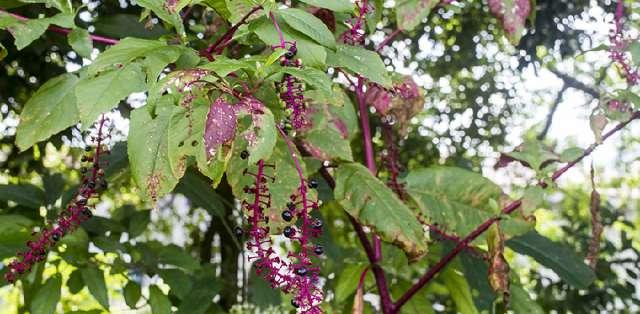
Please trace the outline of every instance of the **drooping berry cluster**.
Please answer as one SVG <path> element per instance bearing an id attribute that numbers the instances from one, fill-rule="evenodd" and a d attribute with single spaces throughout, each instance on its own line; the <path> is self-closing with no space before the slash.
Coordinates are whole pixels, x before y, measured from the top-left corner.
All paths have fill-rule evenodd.
<path id="1" fill-rule="evenodd" d="M 282 81 L 277 84 L 280 91 L 279 97 L 284 103 L 286 109 L 289 115 L 289 121 L 288 121 L 293 129 L 298 130 L 308 127 L 310 123 L 307 117 L 307 108 L 303 94 L 304 90 L 303 84 L 295 77 L 287 73 L 283 75 Z M 282 66 L 301 68 L 302 64 L 300 59 L 294 59 L 297 52 L 297 48 L 294 41 L 290 46 L 288 50 L 284 55 L 281 61 Z M 287 123 L 284 123 L 286 128 Z"/>
<path id="2" fill-rule="evenodd" d="M 9 263 L 5 278 L 8 282 L 13 283 L 17 280 L 20 275 L 30 271 L 35 264 L 45 260 L 48 252 L 52 248 L 66 235 L 74 231 L 85 221 L 92 217 L 93 214 L 89 203 L 91 199 L 97 197 L 99 192 L 107 188 L 107 184 L 101 162 L 101 157 L 105 154 L 109 153 L 107 149 L 103 147 L 104 138 L 103 129 L 105 126 L 106 119 L 101 117 L 98 127 L 97 136 L 91 138 L 95 144 L 95 149 L 88 146 L 85 149 L 88 155 L 83 156 L 81 161 L 90 165 L 92 168 L 82 167 L 81 171 L 83 175 L 81 185 L 70 203 L 53 224 L 45 227 L 38 233 L 34 233 L 35 239 L 27 242 L 27 250 L 17 253 L 17 258 Z M 95 153 L 92 155 L 89 154 L 93 149 Z"/>
<path id="3" fill-rule="evenodd" d="M 610 37 L 611 46 L 610 47 L 610 58 L 619 65 L 629 85 L 637 85 L 640 81 L 640 74 L 637 68 L 634 68 L 631 64 L 626 51 L 629 43 L 627 39 L 625 39 L 624 32 L 624 5 L 622 0 L 619 0 L 617 6 L 615 17 L 615 27 Z"/>

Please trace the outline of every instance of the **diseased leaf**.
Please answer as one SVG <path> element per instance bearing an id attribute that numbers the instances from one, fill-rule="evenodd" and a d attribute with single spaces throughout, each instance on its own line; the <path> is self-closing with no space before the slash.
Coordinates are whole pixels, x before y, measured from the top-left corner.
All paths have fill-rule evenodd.
<path id="1" fill-rule="evenodd" d="M 527 19 L 531 13 L 531 0 L 488 0 L 488 5 L 492 14 L 496 17 L 501 24 L 504 31 L 507 37 L 512 44 L 517 45 L 522 35 L 525 25 Z"/>
<path id="2" fill-rule="evenodd" d="M 255 134 L 256 138 L 250 142 L 247 148 L 249 153 L 248 161 L 250 165 L 256 163 L 262 159 L 269 159 L 273 151 L 276 144 L 277 134 L 274 116 L 268 108 L 263 108 L 263 113 L 255 117 L 251 127 L 255 130 Z"/>
<path id="3" fill-rule="evenodd" d="M 276 11 L 282 17 L 284 21 L 294 29 L 304 34 L 323 46 L 335 49 L 336 43 L 334 36 L 325 24 L 319 19 L 313 15 L 302 10 L 293 8 L 287 8 Z"/>
<path id="4" fill-rule="evenodd" d="M 348 45 L 338 45 L 335 53 L 329 52 L 327 59 L 327 65 L 335 67 L 344 68 L 350 71 L 366 78 L 385 87 L 391 87 L 392 82 L 390 78 L 383 62 L 378 54 L 372 51 L 360 47 Z"/>
<path id="5" fill-rule="evenodd" d="M 431 11 L 440 1 L 436 0 L 398 0 L 396 3 L 396 19 L 400 30 L 411 31 L 421 24 L 423 19 L 427 17 Z"/>
<path id="6" fill-rule="evenodd" d="M 75 88 L 79 80 L 76 75 L 70 73 L 66 73 L 51 79 L 41 86 L 25 105 L 20 116 L 20 123 L 17 128 L 16 133 L 16 143 L 22 152 L 36 143 L 47 139 L 52 135 L 64 130 L 78 122 L 79 118 L 78 108 L 76 103 Z"/>
<path id="7" fill-rule="evenodd" d="M 145 198 L 154 202 L 163 195 L 173 190 L 179 178 L 174 175 L 169 159 L 168 144 L 168 131 L 175 100 L 172 95 L 164 95 L 155 106 L 155 119 L 149 112 L 149 108 L 144 107 L 134 110 L 131 115 L 131 125 L 128 140 L 128 151 L 132 174 L 138 186 L 142 191 Z"/>
<path id="8" fill-rule="evenodd" d="M 300 1 L 313 6 L 324 8 L 328 9 L 335 12 L 351 12 L 355 9 L 353 3 L 348 0 L 302 0 Z"/>
<path id="9" fill-rule="evenodd" d="M 88 31 L 84 29 L 75 27 L 68 35 L 67 38 L 70 45 L 81 57 L 89 58 L 93 49 L 93 44 Z"/>
<path id="10" fill-rule="evenodd" d="M 131 64 L 122 68 L 102 73 L 94 77 L 82 80 L 76 85 L 76 95 L 80 119 L 84 129 L 88 128 L 101 114 L 110 110 L 116 107 L 120 101 L 132 93 L 145 90 L 145 77 L 139 64 Z"/>
<path id="11" fill-rule="evenodd" d="M 81 272 L 83 280 L 87 286 L 90 292 L 93 296 L 104 309 L 109 310 L 109 301 L 105 279 L 103 271 L 95 266 L 89 266 L 85 268 L 81 268 Z"/>
<path id="12" fill-rule="evenodd" d="M 238 117 L 237 114 L 239 108 L 228 103 L 222 98 L 217 98 L 211 105 L 208 111 L 204 134 L 205 149 L 207 154 L 207 158 L 211 158 L 217 154 L 218 150 L 221 146 L 230 142 L 235 138 Z"/>
<path id="13" fill-rule="evenodd" d="M 369 227 L 385 241 L 395 244 L 405 251 L 410 260 L 414 261 L 422 257 L 427 251 L 427 241 L 422 227 L 410 209 L 383 183 L 371 174 L 368 169 L 358 163 L 340 164 L 336 173 L 336 186 L 334 190 L 334 197 L 346 211 L 362 224 Z"/>
<path id="14" fill-rule="evenodd" d="M 523 235 L 506 241 L 507 246 L 520 254 L 529 255 L 542 265 L 551 269 L 570 285 L 579 289 L 586 289 L 595 279 L 595 275 L 593 271 L 589 266 L 585 264 L 582 257 L 577 256 L 575 252 L 568 247 L 550 240 L 534 231 L 531 231 Z"/>
<path id="15" fill-rule="evenodd" d="M 55 313 L 56 306 L 60 300 L 61 294 L 61 288 L 62 282 L 61 277 L 58 275 L 49 278 L 44 284 L 36 293 L 31 304 L 31 312 L 41 314 L 51 314 Z"/>
<path id="16" fill-rule="evenodd" d="M 461 168 L 451 167 L 433 167 L 412 170 L 405 179 L 406 185 L 406 191 L 415 199 L 420 211 L 420 215 L 424 221 L 446 227 L 448 232 L 461 236 L 467 235 L 486 220 L 499 214 L 490 204 L 493 200 L 494 204 L 500 201 L 502 193 L 501 189 L 491 181 L 476 173 Z M 531 225 L 519 218 L 508 216 L 503 219 L 502 223 L 505 233 L 508 237 L 524 233 L 530 230 Z"/>

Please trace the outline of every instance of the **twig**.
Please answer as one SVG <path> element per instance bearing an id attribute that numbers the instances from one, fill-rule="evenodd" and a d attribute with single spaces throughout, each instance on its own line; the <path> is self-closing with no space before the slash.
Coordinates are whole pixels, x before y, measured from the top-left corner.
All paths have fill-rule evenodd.
<path id="1" fill-rule="evenodd" d="M 378 52 L 387 45 L 388 45 L 390 41 L 394 39 L 398 34 L 402 33 L 402 30 L 400 29 L 396 29 L 385 38 L 377 47 L 375 51 Z"/>
<path id="2" fill-rule="evenodd" d="M 97 42 L 109 45 L 114 45 L 120 41 L 117 39 L 110 38 L 97 35 L 88 35 L 93 42 Z M 66 35 L 70 33 L 72 30 L 67 28 L 57 27 L 59 26 L 50 25 L 48 29 L 50 31 Z M 23 16 L 5 11 L 6 10 L 0 10 L 0 13 L 6 13 L 17 19 L 21 21 L 28 21 L 29 19 Z"/>
<path id="3" fill-rule="evenodd" d="M 397 313 L 403 305 L 407 302 L 422 288 L 428 283 L 442 270 L 462 251 L 474 240 L 486 231 L 492 225 L 502 218 L 498 216 L 487 220 L 460 241 L 453 250 L 446 255 L 437 263 L 428 270 L 426 274 L 421 277 L 418 282 L 408 289 L 394 305 L 392 313 Z M 567 171 L 593 152 L 596 147 L 601 144 L 593 144 L 584 151 L 582 155 L 567 164 L 552 174 L 551 180 L 555 181 Z M 633 113 L 630 119 L 619 124 L 603 136 L 602 142 L 622 129 L 634 120 L 640 118 L 640 111 Z M 509 215 L 523 204 L 521 200 L 517 200 L 504 207 L 501 211 L 503 215 Z M 544 188 L 548 185 L 542 181 L 538 184 Z"/>
<path id="4" fill-rule="evenodd" d="M 562 101 L 564 93 L 565 93 L 568 87 L 566 82 L 558 93 L 554 102 L 547 116 L 545 126 L 542 131 L 541 131 L 537 137 L 538 140 L 543 140 L 546 136 L 552 124 L 555 113 L 557 110 L 561 101 Z"/>
<path id="5" fill-rule="evenodd" d="M 590 95 L 596 99 L 600 97 L 600 92 L 593 88 L 581 82 L 576 79 L 553 68 L 548 68 L 548 70 L 558 77 L 564 81 L 566 87 L 574 88 L 582 91 Z"/>
<path id="6" fill-rule="evenodd" d="M 212 53 L 214 52 L 218 54 L 230 43 L 230 39 L 241 25 L 245 24 L 247 20 L 252 14 L 263 8 L 260 6 L 254 7 L 239 21 L 228 29 L 227 32 L 220 37 L 203 52 L 208 59 L 212 59 Z"/>

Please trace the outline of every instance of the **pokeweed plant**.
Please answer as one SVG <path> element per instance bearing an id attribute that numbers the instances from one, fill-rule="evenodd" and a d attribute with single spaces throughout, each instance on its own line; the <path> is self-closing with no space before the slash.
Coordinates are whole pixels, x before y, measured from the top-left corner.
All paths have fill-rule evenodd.
<path id="1" fill-rule="evenodd" d="M 125 303 L 133 310 L 146 305 L 155 313 L 205 313 L 231 307 L 237 302 L 250 303 L 260 292 L 244 278 L 251 268 L 280 299 L 283 293 L 289 310 L 310 314 L 342 312 L 351 305 L 353 314 L 365 312 L 365 293 L 375 295 L 372 307 L 383 314 L 428 312 L 433 309 L 415 300 L 430 299 L 424 287 L 435 280 L 443 283 L 460 312 L 477 312 L 468 279 L 461 277 L 460 255 L 473 257 L 487 287 L 492 311 L 536 307 L 517 276 L 506 248 L 529 254 L 576 288 L 586 289 L 595 279 L 595 273 L 576 253 L 568 252 L 572 270 L 549 256 L 561 246 L 532 231 L 537 223 L 533 212 L 544 200 L 544 191 L 609 138 L 640 117 L 634 86 L 638 83 L 638 50 L 626 34 L 624 1 L 617 3 L 608 53 L 629 87 L 602 97 L 590 121 L 597 141 L 586 149 L 557 154 L 540 141 L 526 140 L 512 152 L 502 154 L 497 169 L 515 161 L 535 172 L 535 181 L 519 198 L 511 199 L 500 187 L 478 173 L 456 166 L 408 164 L 402 157 L 408 135 L 424 115 L 425 95 L 419 77 L 390 72 L 381 55 L 398 36 L 413 34 L 433 12 L 454 8 L 451 14 L 474 6 L 464 1 L 398 1 L 391 7 L 381 1 L 356 0 L 300 1 L 239 0 L 235 1 L 172 1 L 146 0 L 136 3 L 147 28 L 163 28 L 158 37 L 145 29 L 139 37 L 109 38 L 92 34 L 74 17 L 78 9 L 69 2 L 47 2 L 46 17 L 30 19 L 13 12 L 0 11 L 0 28 L 9 31 L 19 51 L 51 33 L 65 34 L 69 46 L 92 62 L 76 71 L 57 76 L 44 83 L 24 105 L 14 141 L 21 151 L 36 151 L 37 144 L 79 124 L 82 129 L 99 119 L 94 155 L 81 158 L 92 166 L 84 172 L 78 191 L 56 221 L 41 228 L 23 250 L 7 264 L 4 275 L 9 283 L 21 281 L 26 290 L 32 283 L 20 276 L 47 258 L 47 252 L 65 236 L 80 228 L 87 229 L 93 244 L 114 262 L 110 273 L 121 275 L 126 284 L 121 287 Z M 103 142 L 104 114 L 113 111 L 125 112 L 129 123 L 123 167 L 134 183 L 130 198 L 155 209 L 143 211 L 124 206 L 111 217 L 89 222 L 98 192 L 107 189 L 101 158 L 107 151 Z M 212 223 L 201 239 L 197 236 L 190 245 L 200 244 L 200 263 L 180 246 L 163 245 L 149 235 L 141 242 L 152 212 L 163 213 L 169 198 L 183 193 L 194 206 L 206 209 Z M 535 9 L 535 2 L 490 0 L 480 5 L 496 19 L 508 41 L 518 44 Z M 104 310 L 111 309 L 100 258 L 64 261 L 76 268 L 65 280 L 75 294 L 85 286 Z M 592 212 L 593 230 L 588 255 L 589 266 L 596 266 L 603 227 L 599 209 L 600 197 L 593 182 Z M 219 274 L 211 245 L 218 236 L 221 256 L 232 261 L 231 274 Z M 51 313 L 55 311 L 60 295 L 43 296 L 28 307 Z M 123 99 L 144 92 L 144 106 L 123 110 Z M 219 282 L 223 275 L 237 280 L 241 273 L 241 284 Z M 362 250 L 344 247 L 355 238 Z M 62 282 L 51 276 L 43 288 Z M 349 226 L 344 239 L 332 235 Z M 141 273 L 161 280 L 141 280 Z M 604 129 L 611 121 L 618 121 L 614 128 Z M 213 230 L 220 220 L 220 232 Z"/>

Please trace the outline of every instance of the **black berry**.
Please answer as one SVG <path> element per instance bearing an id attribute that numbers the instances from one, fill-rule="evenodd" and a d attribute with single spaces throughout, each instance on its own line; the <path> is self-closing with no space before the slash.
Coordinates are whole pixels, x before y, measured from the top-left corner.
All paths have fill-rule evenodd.
<path id="1" fill-rule="evenodd" d="M 287 208 L 290 210 L 295 210 L 296 206 L 294 203 L 290 202 L 287 203 Z"/>
<path id="2" fill-rule="evenodd" d="M 322 220 L 318 219 L 317 219 L 313 221 L 312 226 L 314 229 L 318 230 L 322 229 L 323 224 Z"/>
<path id="3" fill-rule="evenodd" d="M 249 152 L 245 150 L 240 153 L 240 157 L 243 159 L 247 159 L 249 156 Z"/>
<path id="4" fill-rule="evenodd" d="M 87 152 L 88 152 L 92 150 L 91 147 L 88 146 L 83 149 Z"/>
<path id="5" fill-rule="evenodd" d="M 314 248 L 314 253 L 317 255 L 322 255 L 324 252 L 324 250 L 322 246 L 318 245 Z"/>
<path id="6" fill-rule="evenodd" d="M 85 217 L 90 218 L 94 215 L 93 214 L 89 208 L 85 207 L 82 211 L 82 213 Z"/>
<path id="7" fill-rule="evenodd" d="M 287 51 L 284 55 L 287 60 L 292 60 L 290 59 L 294 58 L 295 55 L 296 54 L 290 51 Z"/>
<path id="8" fill-rule="evenodd" d="M 237 238 L 238 236 L 238 238 L 242 237 L 244 232 L 243 229 L 237 226 L 234 228 L 234 232 Z"/>
<path id="9" fill-rule="evenodd" d="M 306 267 L 302 266 L 304 267 L 297 268 L 295 271 L 297 275 L 301 276 L 305 276 L 307 274 L 307 270 Z"/>
<path id="10" fill-rule="evenodd" d="M 299 304 L 296 300 L 291 300 L 291 305 L 295 308 L 299 308 L 300 305 Z"/>
<path id="11" fill-rule="evenodd" d="M 57 233 L 53 233 L 52 235 L 52 239 L 57 242 L 58 241 L 60 240 L 60 234 L 56 232 Z"/>
<path id="12" fill-rule="evenodd" d="M 318 187 L 318 181 L 315 179 L 310 179 L 308 183 L 308 187 L 314 189 Z"/>
<path id="13" fill-rule="evenodd" d="M 288 210 L 284 210 L 281 215 L 283 220 L 290 222 L 293 218 L 293 214 Z"/>
<path id="14" fill-rule="evenodd" d="M 290 226 L 288 226 L 284 228 L 283 233 L 285 237 L 290 238 L 294 236 L 296 232 L 294 228 Z"/>

